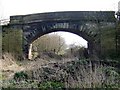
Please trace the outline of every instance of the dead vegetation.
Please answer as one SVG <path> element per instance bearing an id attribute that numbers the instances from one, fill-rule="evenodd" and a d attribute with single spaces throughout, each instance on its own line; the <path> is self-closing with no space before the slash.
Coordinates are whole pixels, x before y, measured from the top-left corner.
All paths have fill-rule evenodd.
<path id="1" fill-rule="evenodd" d="M 31 87 L 35 87 L 40 88 L 38 87 L 42 86 L 42 83 L 46 83 L 49 85 L 49 83 L 54 83 L 56 86 L 56 82 L 58 85 L 58 82 L 63 85 L 64 83 L 64 87 L 67 88 L 97 88 L 106 87 L 104 88 L 110 87 L 114 88 L 119 87 L 120 83 L 120 76 L 118 72 L 114 69 L 115 68 L 110 66 L 99 64 L 100 63 L 95 64 L 91 63 L 91 61 L 84 59 L 72 58 L 65 58 L 61 57 L 61 59 L 57 60 L 56 61 L 56 56 L 54 57 L 51 57 L 52 54 L 54 56 L 54 54 L 47 53 L 43 53 L 38 57 L 33 60 L 29 61 L 30 60 L 25 60 L 21 62 L 17 62 L 10 54 L 4 54 L 3 57 L 2 61 L 3 63 L 2 73 L 5 78 L 4 80 L 3 78 L 4 83 L 3 86 L 8 87 Z M 12 84 L 11 82 L 12 79 Z M 46 88 L 46 84 L 45 85 Z"/>

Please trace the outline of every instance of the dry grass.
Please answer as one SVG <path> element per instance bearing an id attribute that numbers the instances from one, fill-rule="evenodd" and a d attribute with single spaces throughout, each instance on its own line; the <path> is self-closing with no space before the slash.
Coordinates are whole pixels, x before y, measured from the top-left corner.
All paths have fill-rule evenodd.
<path id="1" fill-rule="evenodd" d="M 48 80 L 53 81 L 59 81 L 65 84 L 65 88 L 94 88 L 113 87 L 115 88 L 119 86 L 117 85 L 120 85 L 119 77 L 120 77 L 118 73 L 109 66 L 105 66 L 104 64 L 104 66 L 100 64 L 93 64 L 90 62 L 85 63 L 84 61 L 84 63 L 79 60 L 75 61 L 71 60 L 71 61 L 65 63 L 65 60 L 63 64 L 62 62 L 60 66 L 59 62 L 58 65 L 55 69 L 54 64 L 51 64 L 43 68 L 39 68 L 39 69 L 33 71 L 33 75 L 34 79 L 41 81 L 39 82 L 50 81 Z M 43 77 L 45 76 L 49 77 L 46 79 Z M 47 70 L 47 71 L 45 70 L 46 68 Z M 108 72 L 109 70 L 109 74 Z"/>
<path id="2" fill-rule="evenodd" d="M 87 64 L 85 60 L 82 60 L 84 61 L 73 59 L 75 60 L 66 58 L 60 61 L 56 61 L 52 60 L 51 64 L 49 64 L 50 62 L 43 59 L 38 60 L 34 61 L 29 61 L 29 64 L 27 61 L 26 67 L 24 67 L 28 72 L 29 68 L 31 70 L 33 69 L 33 71 L 32 71 L 34 75 L 33 76 L 38 79 L 37 80 L 38 82 L 33 84 L 35 84 L 35 87 L 37 87 L 36 85 L 41 81 L 43 76 L 44 77 L 46 73 L 51 81 L 53 76 L 55 81 L 60 80 L 60 82 L 64 83 L 66 89 L 67 88 L 97 88 L 106 87 L 110 87 L 114 88 L 119 87 L 120 83 L 120 75 L 114 70 L 109 68 L 109 66 L 104 66 L 100 64 L 92 64 L 91 62 L 87 62 Z M 11 56 L 8 57 L 11 57 L 11 60 L 7 60 L 10 61 L 4 65 L 4 61 L 3 63 L 4 67 L 6 64 L 10 66 L 6 66 L 10 69 L 11 64 L 12 65 L 18 65 L 13 61 Z M 47 68 L 48 71 L 44 71 L 46 70 L 41 68 Z M 58 64 L 60 64 L 55 67 L 53 66 L 56 65 L 56 63 Z M 31 83 L 24 82 L 28 85 Z M 108 73 L 106 73 L 106 70 L 110 72 Z M 32 67 L 33 67 L 37 70 L 34 70 Z M 17 67 L 13 67 L 15 68 L 19 69 Z M 8 58 L 6 57 L 4 58 L 6 58 L 5 60 Z M 52 74 L 48 74 L 48 72 L 50 73 Z M 35 81 L 34 79 L 31 80 Z M 61 74 L 62 76 L 62 77 L 60 76 Z M 10 85 L 12 84 L 10 83 L 9 83 Z M 21 84 L 20 82 L 19 86 Z M 47 81 L 49 80 L 44 80 Z M 30 75 L 29 73 L 28 75 Z M 42 77 L 40 77 L 41 75 Z"/>
<path id="3" fill-rule="evenodd" d="M 64 79 L 66 79 L 65 82 L 65 87 L 68 88 L 94 88 L 109 87 L 116 87 L 114 88 L 118 87 L 119 84 L 120 86 L 119 75 L 117 73 L 113 75 L 113 74 L 106 75 L 106 71 L 104 69 L 107 67 L 102 65 L 97 65 L 95 64 L 93 69 L 91 62 L 90 64 L 89 62 L 89 66 L 85 66 L 81 65 L 83 66 L 78 66 L 76 71 L 76 68 L 71 69 L 74 71 L 71 71 L 75 74 L 67 73 L 67 78 Z M 116 80 L 117 79 L 119 80 Z"/>
<path id="4" fill-rule="evenodd" d="M 3 79 L 9 79 L 13 77 L 14 73 L 24 70 L 24 67 L 18 65 L 13 55 L 9 53 L 5 53 L 4 52 L 3 57 L 0 61 L 1 63 L 0 68 L 1 66 L 0 71 L 1 69 L 1 73 L 3 76 L 2 80 Z"/>

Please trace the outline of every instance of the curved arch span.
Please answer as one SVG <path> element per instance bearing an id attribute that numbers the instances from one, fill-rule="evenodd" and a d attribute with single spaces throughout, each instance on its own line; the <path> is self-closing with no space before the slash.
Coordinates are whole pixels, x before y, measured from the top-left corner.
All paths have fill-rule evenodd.
<path id="1" fill-rule="evenodd" d="M 89 35 L 86 34 L 88 33 L 82 32 L 77 32 L 77 30 L 72 30 L 72 31 L 68 29 L 52 29 L 54 30 L 49 30 L 51 31 L 40 33 L 42 32 L 35 34 L 37 35 L 29 40 L 29 44 L 33 42 L 40 37 L 46 34 L 48 34 L 54 32 L 59 32 L 60 31 L 72 33 L 81 37 L 87 41 L 89 42 L 93 42 L 94 40 L 94 38 Z"/>

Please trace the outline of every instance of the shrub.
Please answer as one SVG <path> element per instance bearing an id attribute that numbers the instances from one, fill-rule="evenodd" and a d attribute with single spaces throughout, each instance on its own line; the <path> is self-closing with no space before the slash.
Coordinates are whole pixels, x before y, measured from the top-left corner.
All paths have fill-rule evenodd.
<path id="1" fill-rule="evenodd" d="M 51 89 L 49 88 L 54 89 L 62 89 L 64 86 L 64 84 L 60 82 L 50 81 L 46 81 L 48 82 L 44 82 L 38 85 L 39 88 L 46 89 Z"/>
<path id="2" fill-rule="evenodd" d="M 14 78 L 14 79 L 19 81 L 22 80 L 29 78 L 28 77 L 28 75 L 24 72 L 23 71 L 15 73 Z"/>

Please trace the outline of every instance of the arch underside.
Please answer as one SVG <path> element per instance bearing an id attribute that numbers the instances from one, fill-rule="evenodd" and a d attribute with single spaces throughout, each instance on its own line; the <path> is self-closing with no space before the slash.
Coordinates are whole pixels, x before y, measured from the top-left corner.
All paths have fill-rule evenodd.
<path id="1" fill-rule="evenodd" d="M 98 26 L 94 23 L 95 24 L 80 22 L 51 22 L 53 23 L 49 22 L 45 22 L 43 23 L 35 23 L 27 25 L 24 26 L 24 32 L 23 30 L 24 34 L 24 39 L 29 43 L 31 43 L 38 38 L 43 35 L 46 34 L 53 32 L 61 31 L 70 32 L 78 35 L 84 38 L 85 40 L 90 41 L 92 40 L 92 42 L 97 35 L 98 33 L 98 27 L 95 26 Z"/>

